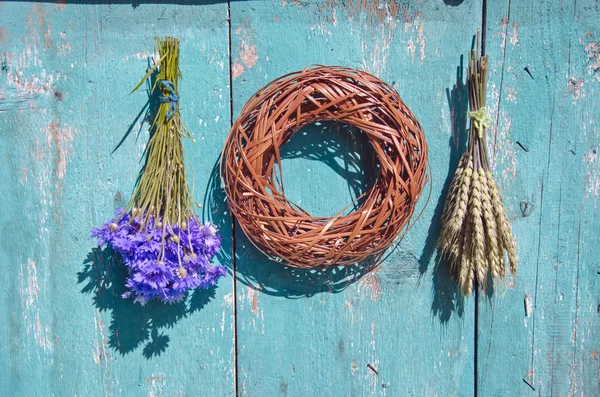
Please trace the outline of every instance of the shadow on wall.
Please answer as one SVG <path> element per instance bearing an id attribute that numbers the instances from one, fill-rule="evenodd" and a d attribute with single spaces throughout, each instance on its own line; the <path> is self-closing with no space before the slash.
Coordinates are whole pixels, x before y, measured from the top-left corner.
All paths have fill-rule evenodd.
<path id="1" fill-rule="evenodd" d="M 448 171 L 439 200 L 434 211 L 434 215 L 428 231 L 428 235 L 425 246 L 419 260 L 419 270 L 422 276 L 427 271 L 433 257 L 436 252 L 435 265 L 432 275 L 432 286 L 433 298 L 431 310 L 434 317 L 438 317 L 442 323 L 446 323 L 454 312 L 462 317 L 464 310 L 464 299 L 457 283 L 450 272 L 447 262 L 441 259 L 436 251 L 437 240 L 441 230 L 441 219 L 449 187 L 461 156 L 466 147 L 467 135 L 468 92 L 463 74 L 464 68 L 462 55 L 460 56 L 460 64 L 457 68 L 456 82 L 452 89 L 446 90 L 451 120 L 452 135 L 449 140 L 450 153 Z"/>
<path id="2" fill-rule="evenodd" d="M 372 269 L 379 258 L 375 257 L 354 265 L 307 270 L 290 267 L 266 258 L 247 238 L 236 223 L 236 265 L 237 280 L 250 287 L 266 294 L 294 299 L 313 296 L 322 292 L 336 293 L 342 291 L 353 283 L 359 280 Z M 281 150 L 282 159 L 303 158 L 324 163 L 347 181 L 350 197 L 357 197 L 372 186 L 377 175 L 375 155 L 365 134 L 355 127 L 332 121 L 312 124 L 299 130 Z M 228 267 L 232 274 L 232 240 L 226 237 L 231 234 L 231 216 L 228 210 L 225 193 L 219 175 L 219 160 L 213 168 L 210 180 L 204 199 L 204 218 L 218 225 L 223 234 L 223 244 L 219 258 L 220 262 Z M 352 211 L 360 205 L 360 201 L 350 208 L 348 212 Z"/>
<path id="3" fill-rule="evenodd" d="M 120 148 L 137 126 L 138 128 L 136 134 L 136 143 L 145 125 L 151 126 L 155 116 L 158 112 L 161 102 L 158 95 L 154 95 L 152 92 L 152 87 L 156 86 L 158 75 L 158 70 L 155 70 L 146 80 L 145 84 L 146 88 L 146 92 L 148 99 L 146 103 L 131 123 L 123 136 L 111 153 L 111 156 Z M 147 145 L 143 155 L 144 164 L 139 173 L 136 181 L 136 185 L 140 180 L 147 163 Z M 149 130 L 148 142 L 151 139 L 156 130 L 156 126 Z M 147 71 L 149 71 L 154 65 L 150 57 L 148 60 Z M 126 206 L 124 202 L 122 206 Z"/>
<path id="4" fill-rule="evenodd" d="M 111 311 L 109 346 L 124 355 L 143 345 L 143 356 L 148 359 L 162 354 L 167 348 L 171 339 L 163 331 L 172 327 L 180 320 L 203 308 L 214 297 L 216 286 L 207 290 L 197 289 L 186 297 L 184 301 L 173 304 L 167 304 L 160 302 L 149 302 L 144 307 L 129 298 L 125 299 L 121 297 L 127 290 L 125 286 L 127 275 L 127 267 L 123 264 L 121 256 L 110 247 L 96 247 L 88 255 L 83 264 L 83 270 L 78 273 L 78 284 L 84 284 L 81 293 L 92 294 L 95 307 L 101 312 Z M 147 102 L 135 118 L 112 153 L 116 152 L 137 126 L 140 126 L 135 137 L 138 138 L 144 124 L 151 124 L 160 106 L 159 95 L 151 93 L 158 75 L 156 70 L 146 82 Z M 115 199 L 115 207 L 126 207 L 119 194 Z M 136 183 L 140 180 L 146 165 L 147 157 L 145 151 L 143 164 Z M 149 59 L 148 70 L 153 66 Z M 150 129 L 150 138 L 155 131 Z"/>
<path id="5" fill-rule="evenodd" d="M 191 293 L 184 302 L 172 304 L 165 304 L 161 302 L 150 302 L 144 306 L 133 302 L 133 299 L 123 299 L 122 294 L 126 292 L 125 284 L 127 275 L 127 270 L 121 259 L 120 255 L 110 248 L 95 247 L 88 255 L 85 261 L 83 270 L 78 273 L 78 283 L 85 284 L 81 290 L 82 294 L 92 294 L 95 307 L 101 312 L 111 312 L 109 346 L 123 355 L 133 351 L 143 345 L 143 356 L 148 359 L 161 354 L 167 349 L 171 338 L 163 331 L 172 327 L 180 320 L 200 310 L 214 297 L 216 288 L 205 290 L 198 289 Z"/>
<path id="6" fill-rule="evenodd" d="M 453 7 L 461 5 L 464 1 L 465 0 L 444 0 L 444 4 L 449 6 L 453 6 Z"/>

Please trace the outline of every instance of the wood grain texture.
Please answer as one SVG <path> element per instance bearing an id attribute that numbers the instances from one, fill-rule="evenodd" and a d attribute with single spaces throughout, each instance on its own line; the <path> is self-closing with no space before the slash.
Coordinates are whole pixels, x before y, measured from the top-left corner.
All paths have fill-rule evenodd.
<path id="1" fill-rule="evenodd" d="M 190 395 L 192 391 L 210 390 L 212 395 L 232 395 L 234 375 L 232 277 L 224 279 L 216 290 L 194 295 L 186 305 L 149 305 L 143 308 L 119 298 L 123 281 L 122 266 L 94 248 L 89 231 L 112 216 L 115 208 L 127 202 L 140 166 L 139 159 L 148 138 L 146 125 L 137 136 L 141 120 L 134 120 L 148 99 L 144 92 L 127 96 L 146 70 L 155 35 L 175 35 L 181 39 L 182 62 L 181 114 L 198 142 L 185 142 L 185 149 L 194 169 L 195 198 L 202 199 L 229 124 L 227 4 L 204 5 L 200 7 L 168 5 L 111 5 L 15 3 L 1 2 L 0 151 L 4 165 L 0 171 L 4 188 L 0 191 L 2 239 L 1 260 L 2 265 L 0 355 L 5 370 L 0 374 L 0 394 L 8 396 L 91 395 Z M 131 132 L 120 148 L 112 152 L 131 126 Z"/>
<path id="2" fill-rule="evenodd" d="M 463 80 L 454 90 L 462 54 L 470 47 L 472 35 L 481 24 L 481 2 L 470 1 L 457 8 L 427 1 L 405 2 L 285 2 L 279 3 L 231 2 L 233 102 L 234 118 L 249 97 L 266 83 L 282 74 L 302 69 L 312 63 L 356 67 L 370 72 L 395 86 L 403 99 L 421 121 L 429 144 L 434 182 L 431 202 L 421 218 L 379 269 L 364 276 L 359 266 L 318 272 L 289 269 L 264 259 L 239 231 L 236 235 L 237 275 L 238 366 L 239 392 L 243 395 L 337 396 L 382 395 L 473 395 L 473 304 L 456 301 L 453 287 L 439 271 L 434 271 L 433 252 L 442 204 L 436 206 L 445 183 L 459 158 L 452 125 L 464 124 L 466 97 Z M 302 129 L 282 150 L 288 151 L 282 163 L 286 194 L 313 214 L 333 214 L 342 209 L 367 186 L 373 173 L 370 149 L 361 135 L 334 122 Z M 453 31 L 452 35 L 440 35 L 441 31 Z"/>
<path id="3" fill-rule="evenodd" d="M 598 356 L 599 347 L 598 278 L 598 184 L 597 159 L 600 88 L 598 54 L 600 3 L 592 1 L 546 1 L 534 2 L 510 0 L 499 2 L 488 2 L 486 50 L 493 62 L 490 80 L 491 111 L 498 123 L 490 140 L 494 165 L 515 230 L 520 259 L 519 275 L 499 285 L 491 298 L 482 297 L 479 302 L 478 333 L 478 394 L 487 396 L 514 395 L 590 396 L 600 394 Z"/>

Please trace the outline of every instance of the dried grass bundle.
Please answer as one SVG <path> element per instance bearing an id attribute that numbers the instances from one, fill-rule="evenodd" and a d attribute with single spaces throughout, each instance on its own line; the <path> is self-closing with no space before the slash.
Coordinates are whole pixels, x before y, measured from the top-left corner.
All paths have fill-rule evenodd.
<path id="1" fill-rule="evenodd" d="M 486 90 L 488 74 L 488 56 L 480 56 L 478 47 L 470 52 L 467 81 L 469 93 L 470 113 L 470 132 L 467 150 L 462 157 L 450 186 L 442 217 L 442 232 L 438 242 L 438 248 L 442 258 L 448 260 L 451 269 L 466 296 L 471 294 L 474 280 L 483 289 L 490 278 L 494 279 L 505 276 L 505 267 L 504 252 L 507 252 L 510 271 L 515 274 L 517 270 L 517 261 L 516 244 L 500 193 L 490 169 L 486 144 L 486 129 L 491 126 L 491 119 L 486 112 Z"/>

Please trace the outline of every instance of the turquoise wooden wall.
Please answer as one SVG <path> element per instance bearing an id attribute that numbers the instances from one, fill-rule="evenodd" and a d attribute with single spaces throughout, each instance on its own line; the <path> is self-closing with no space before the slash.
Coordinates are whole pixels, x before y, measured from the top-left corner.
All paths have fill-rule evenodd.
<path id="1" fill-rule="evenodd" d="M 3 234 L 0 252 L 0 394 L 8 396 L 232 396 L 599 396 L 600 387 L 600 2 L 596 0 L 488 0 L 486 5 L 478 0 L 304 1 L 81 1 L 0 2 L 0 226 Z M 418 222 L 376 271 L 366 274 L 359 266 L 310 272 L 286 268 L 266 260 L 232 224 L 216 169 L 220 151 L 231 122 L 248 98 L 268 81 L 312 63 L 346 65 L 369 71 L 394 85 L 422 123 L 429 143 L 433 178 L 431 199 Z M 144 92 L 127 95 L 146 70 L 155 35 L 181 38 L 181 112 L 197 142 L 185 142 L 196 199 L 204 203 L 202 215 L 220 226 L 225 246 L 219 259 L 230 271 L 216 289 L 194 293 L 184 304 L 139 306 L 121 299 L 123 272 L 116 259 L 95 247 L 88 230 L 106 220 L 131 194 L 148 131 L 139 115 L 148 98 Z M 464 145 L 467 103 L 463 66 L 476 29 L 484 29 L 486 52 L 492 57 L 488 101 L 495 122 L 489 138 L 493 166 L 514 226 L 520 257 L 520 274 L 496 284 L 492 296 L 460 298 L 443 265 L 435 266 L 435 246 L 445 191 Z M 369 148 L 361 134 L 330 122 L 305 128 L 286 145 L 283 166 L 287 194 L 311 212 L 326 215 L 338 212 L 371 182 Z"/>

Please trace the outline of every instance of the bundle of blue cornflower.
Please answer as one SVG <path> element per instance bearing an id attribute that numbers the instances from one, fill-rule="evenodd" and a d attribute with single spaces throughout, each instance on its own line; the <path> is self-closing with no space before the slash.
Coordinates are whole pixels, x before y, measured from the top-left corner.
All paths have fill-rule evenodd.
<path id="1" fill-rule="evenodd" d="M 169 303 L 181 301 L 187 291 L 197 288 L 207 288 L 216 284 L 217 280 L 226 274 L 226 269 L 222 266 L 210 264 L 212 259 L 221 246 L 221 240 L 215 226 L 209 223 L 202 224 L 192 210 L 194 202 L 187 183 L 183 158 L 182 136 L 190 137 L 189 132 L 180 119 L 178 103 L 179 55 L 179 40 L 167 36 L 164 40 L 156 39 L 156 45 L 160 59 L 133 91 L 137 90 L 156 69 L 159 75 L 151 91 L 159 90 L 161 103 L 151 127 L 151 136 L 146 152 L 146 162 L 132 198 L 126 207 L 118 210 L 115 217 L 99 228 L 93 229 L 92 234 L 100 245 L 108 245 L 121 254 L 128 269 L 127 288 L 124 298 L 132 298 L 142 304 L 154 299 Z"/>

